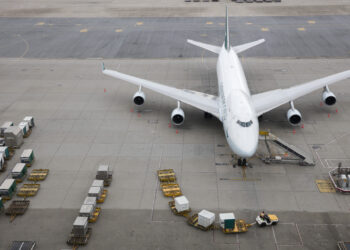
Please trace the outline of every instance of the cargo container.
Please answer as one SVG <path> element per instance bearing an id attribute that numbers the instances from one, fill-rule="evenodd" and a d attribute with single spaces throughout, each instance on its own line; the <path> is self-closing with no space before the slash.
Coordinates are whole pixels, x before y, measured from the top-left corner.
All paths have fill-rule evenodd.
<path id="1" fill-rule="evenodd" d="M 34 159 L 34 153 L 32 149 L 25 149 L 21 155 L 20 157 L 21 163 L 25 163 L 30 166 L 32 163 Z"/>
<path id="2" fill-rule="evenodd" d="M 0 136 L 3 137 L 4 137 L 4 133 L 6 129 L 14 125 L 12 121 L 8 121 L 4 123 L 3 124 L 0 128 Z"/>
<path id="3" fill-rule="evenodd" d="M 214 223 L 215 219 L 215 214 L 211 212 L 206 210 L 202 210 L 202 211 L 198 213 L 198 225 L 205 227 L 205 228 L 208 227 Z"/>
<path id="4" fill-rule="evenodd" d="M 2 153 L 0 153 L 0 171 L 4 171 L 5 167 L 5 161 Z"/>
<path id="5" fill-rule="evenodd" d="M 177 211 L 178 212 L 182 212 L 188 210 L 189 210 L 189 203 L 188 199 L 184 196 L 179 196 L 174 199 L 175 203 L 175 207 Z"/>
<path id="6" fill-rule="evenodd" d="M 108 177 L 109 167 L 108 165 L 100 165 L 97 172 L 97 175 L 101 176 L 105 176 L 106 178 Z"/>
<path id="7" fill-rule="evenodd" d="M 10 155 L 9 148 L 7 146 L 3 146 L 1 147 L 0 148 L 0 153 L 2 153 L 4 158 L 7 159 L 11 158 L 10 157 Z"/>
<path id="8" fill-rule="evenodd" d="M 94 187 L 101 187 L 103 190 L 104 185 L 104 181 L 102 180 L 94 180 L 91 186 Z"/>
<path id="9" fill-rule="evenodd" d="M 3 202 L 2 201 L 2 197 L 0 197 L 0 211 L 1 213 L 4 209 Z"/>
<path id="10" fill-rule="evenodd" d="M 22 130 L 23 135 L 25 136 L 29 131 L 29 126 L 28 122 L 21 122 L 18 124 L 18 128 L 19 126 Z"/>
<path id="11" fill-rule="evenodd" d="M 95 209 L 97 201 L 96 197 L 86 197 L 83 203 L 85 205 L 92 205 L 94 209 Z"/>
<path id="12" fill-rule="evenodd" d="M 22 181 L 26 175 L 27 173 L 27 168 L 25 163 L 17 163 L 14 168 L 13 168 L 11 172 L 12 178 L 17 180 L 18 181 Z"/>
<path id="13" fill-rule="evenodd" d="M 11 126 L 4 131 L 4 135 L 5 141 L 6 146 L 14 148 L 18 148 L 22 145 L 23 141 L 23 135 L 22 131 L 19 127 L 15 126 Z"/>
<path id="14" fill-rule="evenodd" d="M 234 229 L 235 225 L 235 218 L 234 213 L 220 213 L 219 215 L 219 219 L 220 227 L 222 227 L 224 229 Z"/>
<path id="15" fill-rule="evenodd" d="M 73 224 L 73 228 L 72 233 L 75 235 L 82 235 L 82 236 L 86 235 L 88 228 L 88 219 L 87 217 L 77 216 Z"/>
<path id="16" fill-rule="evenodd" d="M 92 205 L 85 205 L 83 204 L 80 209 L 79 216 L 91 218 L 93 215 L 94 210 L 94 206 Z"/>
<path id="17" fill-rule="evenodd" d="M 33 128 L 35 126 L 34 119 L 32 116 L 26 116 L 23 120 L 23 121 L 28 122 L 29 126 L 29 128 Z"/>
<path id="18" fill-rule="evenodd" d="M 88 196 L 91 197 L 96 197 L 96 199 L 100 199 L 101 197 L 102 192 L 102 188 L 100 187 L 90 187 L 89 191 L 88 192 Z"/>
<path id="19" fill-rule="evenodd" d="M 11 199 L 13 195 L 16 190 L 16 181 L 13 179 L 5 179 L 5 181 L 1 184 L 0 189 L 0 196 L 4 199 Z"/>

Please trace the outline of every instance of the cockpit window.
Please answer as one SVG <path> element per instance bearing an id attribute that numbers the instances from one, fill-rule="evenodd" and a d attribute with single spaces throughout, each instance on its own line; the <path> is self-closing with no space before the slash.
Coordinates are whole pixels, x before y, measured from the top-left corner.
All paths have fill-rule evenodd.
<path id="1" fill-rule="evenodd" d="M 253 121 L 251 120 L 247 122 L 242 122 L 239 120 L 236 122 L 242 127 L 250 127 L 253 123 Z"/>

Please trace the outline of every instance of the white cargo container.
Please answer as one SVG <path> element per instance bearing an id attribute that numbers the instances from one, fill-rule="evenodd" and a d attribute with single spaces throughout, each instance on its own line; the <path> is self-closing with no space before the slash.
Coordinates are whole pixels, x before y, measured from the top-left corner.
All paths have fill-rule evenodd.
<path id="1" fill-rule="evenodd" d="M 109 170 L 109 166 L 107 165 L 100 165 L 97 172 L 97 175 L 101 176 L 105 176 L 108 177 Z"/>
<path id="2" fill-rule="evenodd" d="M 220 227 L 222 227 L 224 229 L 234 229 L 235 225 L 235 218 L 234 213 L 220 213 L 219 215 L 219 219 Z"/>
<path id="3" fill-rule="evenodd" d="M 4 167 L 5 163 L 4 157 L 2 152 L 1 154 L 0 152 L 0 171 L 2 171 Z"/>
<path id="4" fill-rule="evenodd" d="M 94 180 L 92 184 L 92 187 L 101 187 L 103 190 L 104 185 L 104 181 L 102 180 Z"/>
<path id="5" fill-rule="evenodd" d="M 30 128 L 34 127 L 35 126 L 34 119 L 32 116 L 26 116 L 23 120 L 23 121 L 28 122 Z"/>
<path id="6" fill-rule="evenodd" d="M 23 135 L 26 135 L 29 131 L 29 124 L 26 122 L 20 122 L 18 125 L 18 127 L 22 129 L 22 131 Z"/>
<path id="7" fill-rule="evenodd" d="M 88 219 L 87 217 L 77 216 L 73 224 L 73 233 L 76 235 L 85 235 L 87 231 L 88 227 Z"/>
<path id="8" fill-rule="evenodd" d="M 22 163 L 17 163 L 13 169 L 12 168 L 11 174 L 13 179 L 20 179 L 24 178 L 25 174 L 26 176 L 27 171 L 26 164 Z"/>
<path id="9" fill-rule="evenodd" d="M 9 127 L 14 125 L 12 121 L 6 121 L 8 122 L 4 122 L 2 126 L 0 128 L 0 136 L 3 137 L 4 137 L 4 133 L 7 128 L 9 128 Z"/>
<path id="10" fill-rule="evenodd" d="M 80 216 L 84 217 L 88 217 L 88 218 L 92 217 L 94 210 L 94 206 L 92 205 L 87 205 L 83 204 L 81 207 L 79 214 Z"/>
<path id="11" fill-rule="evenodd" d="M 21 153 L 20 159 L 22 163 L 26 163 L 31 164 L 33 162 L 34 158 L 34 151 L 31 149 L 25 149 L 24 151 L 23 149 L 22 155 Z"/>
<path id="12" fill-rule="evenodd" d="M 189 210 L 189 203 L 188 199 L 184 196 L 179 196 L 174 199 L 175 201 L 175 207 L 177 211 L 177 212 L 181 212 L 184 211 Z"/>
<path id="13" fill-rule="evenodd" d="M 347 178 L 345 174 L 341 174 L 340 179 L 339 178 L 340 183 L 339 184 L 341 188 L 346 188 L 347 182 Z"/>
<path id="14" fill-rule="evenodd" d="M 198 225 L 200 225 L 206 228 L 213 224 L 215 220 L 215 214 L 211 212 L 206 210 L 202 210 L 202 211 L 198 213 Z"/>
<path id="15" fill-rule="evenodd" d="M 92 205 L 95 211 L 95 209 L 97 200 L 96 197 L 86 197 L 83 204 L 86 205 Z"/>
<path id="16" fill-rule="evenodd" d="M 100 187 L 90 187 L 89 191 L 88 192 L 88 196 L 91 197 L 96 197 L 96 199 L 100 199 L 102 192 L 102 188 Z"/>
<path id="17" fill-rule="evenodd" d="M 23 134 L 21 128 L 20 128 L 16 126 L 11 126 L 4 131 L 4 135 L 5 141 L 6 146 L 11 147 L 17 148 L 21 146 L 23 142 Z"/>

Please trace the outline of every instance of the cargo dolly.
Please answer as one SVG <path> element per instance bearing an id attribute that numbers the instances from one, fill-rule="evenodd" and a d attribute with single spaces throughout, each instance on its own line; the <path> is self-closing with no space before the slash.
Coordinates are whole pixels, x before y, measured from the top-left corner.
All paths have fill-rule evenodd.
<path id="1" fill-rule="evenodd" d="M 49 169 L 33 169 L 30 174 L 28 178 L 28 180 L 36 182 L 38 181 L 42 181 L 45 180 L 49 172 Z"/>
<path id="2" fill-rule="evenodd" d="M 11 221 L 13 221 L 16 216 L 19 215 L 23 215 L 26 211 L 29 206 L 30 202 L 29 200 L 14 200 L 10 205 L 5 211 L 5 214 L 11 216 Z"/>
<path id="3" fill-rule="evenodd" d="M 36 195 L 40 187 L 40 184 L 23 184 L 23 185 L 19 190 L 17 194 L 17 196 L 25 197 L 34 196 Z"/>
<path id="4" fill-rule="evenodd" d="M 180 190 L 179 184 L 175 183 L 169 183 L 165 184 L 161 184 L 161 186 L 164 196 L 169 197 L 175 197 L 180 196 L 182 195 L 181 188 Z"/>
<path id="5" fill-rule="evenodd" d="M 96 222 L 100 214 L 101 210 L 101 209 L 100 207 L 96 207 L 94 212 L 93 213 L 92 217 L 88 219 L 90 220 L 87 220 L 90 222 L 88 223 L 92 223 Z"/>
<path id="6" fill-rule="evenodd" d="M 186 210 L 179 212 L 178 211 L 175 206 L 175 201 L 173 201 L 175 200 L 171 201 L 168 203 L 171 210 L 174 214 L 179 216 L 183 216 L 187 218 L 191 212 L 191 208 L 190 208 L 187 210 Z"/>
<path id="7" fill-rule="evenodd" d="M 193 215 L 188 218 L 187 223 L 192 226 L 199 229 L 204 231 L 213 230 L 215 229 L 215 226 L 212 224 L 207 227 L 202 226 L 198 224 L 198 215 L 197 213 Z"/>
<path id="8" fill-rule="evenodd" d="M 107 196 L 107 192 L 109 192 L 105 189 L 104 189 L 99 199 L 96 200 L 97 203 L 103 203 L 105 200 Z"/>
<path id="9" fill-rule="evenodd" d="M 73 230 L 69 236 L 69 240 L 68 238 L 67 243 L 69 245 L 73 245 L 75 247 L 81 245 L 85 245 L 87 244 L 92 232 L 92 228 L 89 227 L 85 235 L 78 235 L 73 233 Z"/>
<path id="10" fill-rule="evenodd" d="M 162 182 L 175 182 L 176 180 L 176 178 L 175 173 L 173 169 L 164 169 L 162 170 L 158 170 L 157 173 L 158 177 L 161 183 Z"/>
<path id="11" fill-rule="evenodd" d="M 227 234 L 238 233 L 243 233 L 248 231 L 248 228 L 252 226 L 252 224 L 249 224 L 244 221 L 245 220 L 239 219 L 237 220 L 235 220 L 235 224 L 234 228 L 231 229 L 227 228 L 222 228 L 223 233 Z"/>

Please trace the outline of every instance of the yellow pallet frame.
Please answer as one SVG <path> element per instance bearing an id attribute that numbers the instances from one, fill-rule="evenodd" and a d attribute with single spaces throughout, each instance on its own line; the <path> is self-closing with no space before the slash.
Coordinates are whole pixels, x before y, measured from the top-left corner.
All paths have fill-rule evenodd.
<path id="1" fill-rule="evenodd" d="M 109 192 L 105 189 L 104 189 L 102 194 L 101 195 L 100 199 L 96 199 L 98 200 L 95 202 L 99 203 L 103 203 L 105 200 L 107 196 L 107 192 Z"/>
<path id="2" fill-rule="evenodd" d="M 158 170 L 157 173 L 158 177 L 161 183 L 162 182 L 174 182 L 176 181 L 176 177 L 175 173 L 173 169 L 164 169 L 162 170 Z"/>
<path id="3" fill-rule="evenodd" d="M 24 197 L 35 196 L 37 193 L 40 187 L 40 184 L 23 184 L 23 185 L 19 190 L 17 194 L 17 196 Z"/>
<path id="4" fill-rule="evenodd" d="M 41 181 L 45 180 L 49 172 L 49 169 L 33 169 L 28 178 L 28 180 L 33 181 Z"/>
<path id="5" fill-rule="evenodd" d="M 164 196 L 169 197 L 174 197 L 181 196 L 182 194 L 181 190 L 179 186 L 180 185 L 176 183 L 173 183 L 169 184 L 162 184 L 161 186 Z"/>
<path id="6" fill-rule="evenodd" d="M 101 210 L 101 209 L 100 207 L 96 207 L 92 217 L 89 219 L 89 223 L 93 223 L 96 222 L 100 214 Z"/>

